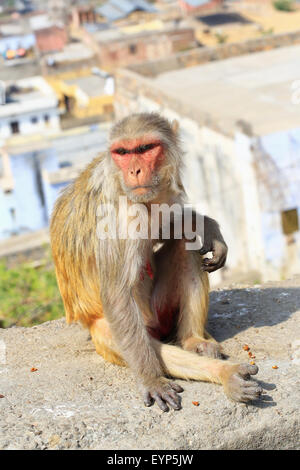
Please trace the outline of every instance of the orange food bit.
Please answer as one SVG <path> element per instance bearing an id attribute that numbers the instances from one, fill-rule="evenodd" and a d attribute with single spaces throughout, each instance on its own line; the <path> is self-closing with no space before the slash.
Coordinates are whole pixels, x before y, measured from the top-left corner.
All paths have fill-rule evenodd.
<path id="1" fill-rule="evenodd" d="M 37 368 L 32 367 L 31 370 L 31 372 L 34 372 L 38 370 Z"/>
<path id="2" fill-rule="evenodd" d="M 194 401 L 192 402 L 194 406 L 199 406 L 199 402 L 198 401 Z"/>
<path id="3" fill-rule="evenodd" d="M 245 344 L 243 347 L 243 348 L 245 351 L 249 351 L 250 350 L 249 346 Z"/>
<path id="4" fill-rule="evenodd" d="M 255 361 L 251 361 L 250 364 L 251 365 L 255 365 Z"/>
<path id="5" fill-rule="evenodd" d="M 278 369 L 278 367 L 279 366 L 275 365 L 271 367 L 274 369 Z"/>

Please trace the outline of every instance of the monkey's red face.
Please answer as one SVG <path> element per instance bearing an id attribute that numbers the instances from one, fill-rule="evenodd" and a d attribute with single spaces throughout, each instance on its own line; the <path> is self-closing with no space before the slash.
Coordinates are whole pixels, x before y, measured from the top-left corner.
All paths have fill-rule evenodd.
<path id="1" fill-rule="evenodd" d="M 161 165 L 164 159 L 164 152 L 162 143 L 156 138 L 151 138 L 149 135 L 144 137 L 118 141 L 113 143 L 110 149 L 112 158 L 122 172 L 125 185 L 132 194 L 138 196 L 146 195 L 149 191 L 153 190 L 153 186 L 158 183 L 159 179 L 155 178 L 157 175 L 157 171 Z"/>

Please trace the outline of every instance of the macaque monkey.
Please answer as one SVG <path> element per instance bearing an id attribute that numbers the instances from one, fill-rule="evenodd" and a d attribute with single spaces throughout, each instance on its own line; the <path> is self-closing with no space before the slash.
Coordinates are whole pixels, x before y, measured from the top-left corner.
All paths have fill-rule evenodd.
<path id="1" fill-rule="evenodd" d="M 66 188 L 55 204 L 51 222 L 51 242 L 58 283 L 65 307 L 67 322 L 78 321 L 89 329 L 97 352 L 114 364 L 129 366 L 135 374 L 143 395 L 145 406 L 151 406 L 155 401 L 163 411 L 181 408 L 180 386 L 165 377 L 169 377 L 214 382 L 223 385 L 225 393 L 233 400 L 244 402 L 258 398 L 262 391 L 256 382 L 249 379 L 259 371 L 256 365 L 240 364 L 222 360 L 220 345 L 206 332 L 205 327 L 208 312 L 209 292 L 208 273 L 225 265 L 227 248 L 216 221 L 204 216 L 204 243 L 201 250 L 186 250 L 186 238 L 161 239 L 120 237 L 99 237 L 97 226 L 99 218 L 99 205 L 110 204 L 118 215 L 118 224 L 127 227 L 132 219 L 119 205 L 119 196 L 126 196 L 129 208 L 138 203 L 143 206 L 146 223 L 151 225 L 151 204 L 184 204 L 185 192 L 181 181 L 182 153 L 176 127 L 156 113 L 142 113 L 129 116 L 117 123 L 111 131 L 109 149 L 94 159 L 72 184 Z M 213 258 L 203 260 L 203 254 L 213 252 Z M 111 225 L 116 221 L 111 215 Z"/>

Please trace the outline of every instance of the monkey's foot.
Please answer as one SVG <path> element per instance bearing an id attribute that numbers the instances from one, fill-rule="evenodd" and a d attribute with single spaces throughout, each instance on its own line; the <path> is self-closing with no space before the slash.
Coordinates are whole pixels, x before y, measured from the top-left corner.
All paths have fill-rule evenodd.
<path id="1" fill-rule="evenodd" d="M 181 397 L 177 394 L 183 391 L 182 387 L 173 382 L 169 382 L 166 378 L 158 378 L 154 384 L 144 390 L 144 402 L 145 406 L 152 406 L 155 401 L 163 412 L 169 411 L 168 405 L 172 407 L 175 411 L 181 409 Z"/>
<path id="2" fill-rule="evenodd" d="M 227 376 L 224 383 L 224 388 L 225 392 L 230 399 L 241 402 L 246 402 L 257 399 L 259 398 L 263 391 L 261 387 L 254 381 L 250 380 L 250 375 L 256 375 L 258 371 L 258 367 L 255 365 L 245 364 L 241 364 L 233 367 L 233 369 Z"/>
<path id="3" fill-rule="evenodd" d="M 200 338 L 192 337 L 185 341 L 182 348 L 188 351 L 195 352 L 200 355 L 215 358 L 219 358 L 219 359 L 223 358 L 221 350 L 221 346 L 217 342 L 213 341 L 208 341 L 204 339 Z"/>

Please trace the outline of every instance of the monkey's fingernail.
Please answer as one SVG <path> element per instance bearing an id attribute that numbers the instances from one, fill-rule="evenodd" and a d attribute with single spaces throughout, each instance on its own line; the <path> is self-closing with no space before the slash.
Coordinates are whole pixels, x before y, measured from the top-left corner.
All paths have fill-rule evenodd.
<path id="1" fill-rule="evenodd" d="M 146 402 L 145 400 L 144 405 L 147 407 L 149 407 L 153 405 L 153 402 L 150 401 Z"/>
<path id="2" fill-rule="evenodd" d="M 175 383 L 172 383 L 170 384 L 173 389 L 177 392 L 180 393 L 184 391 L 184 389 L 179 385 Z"/>

